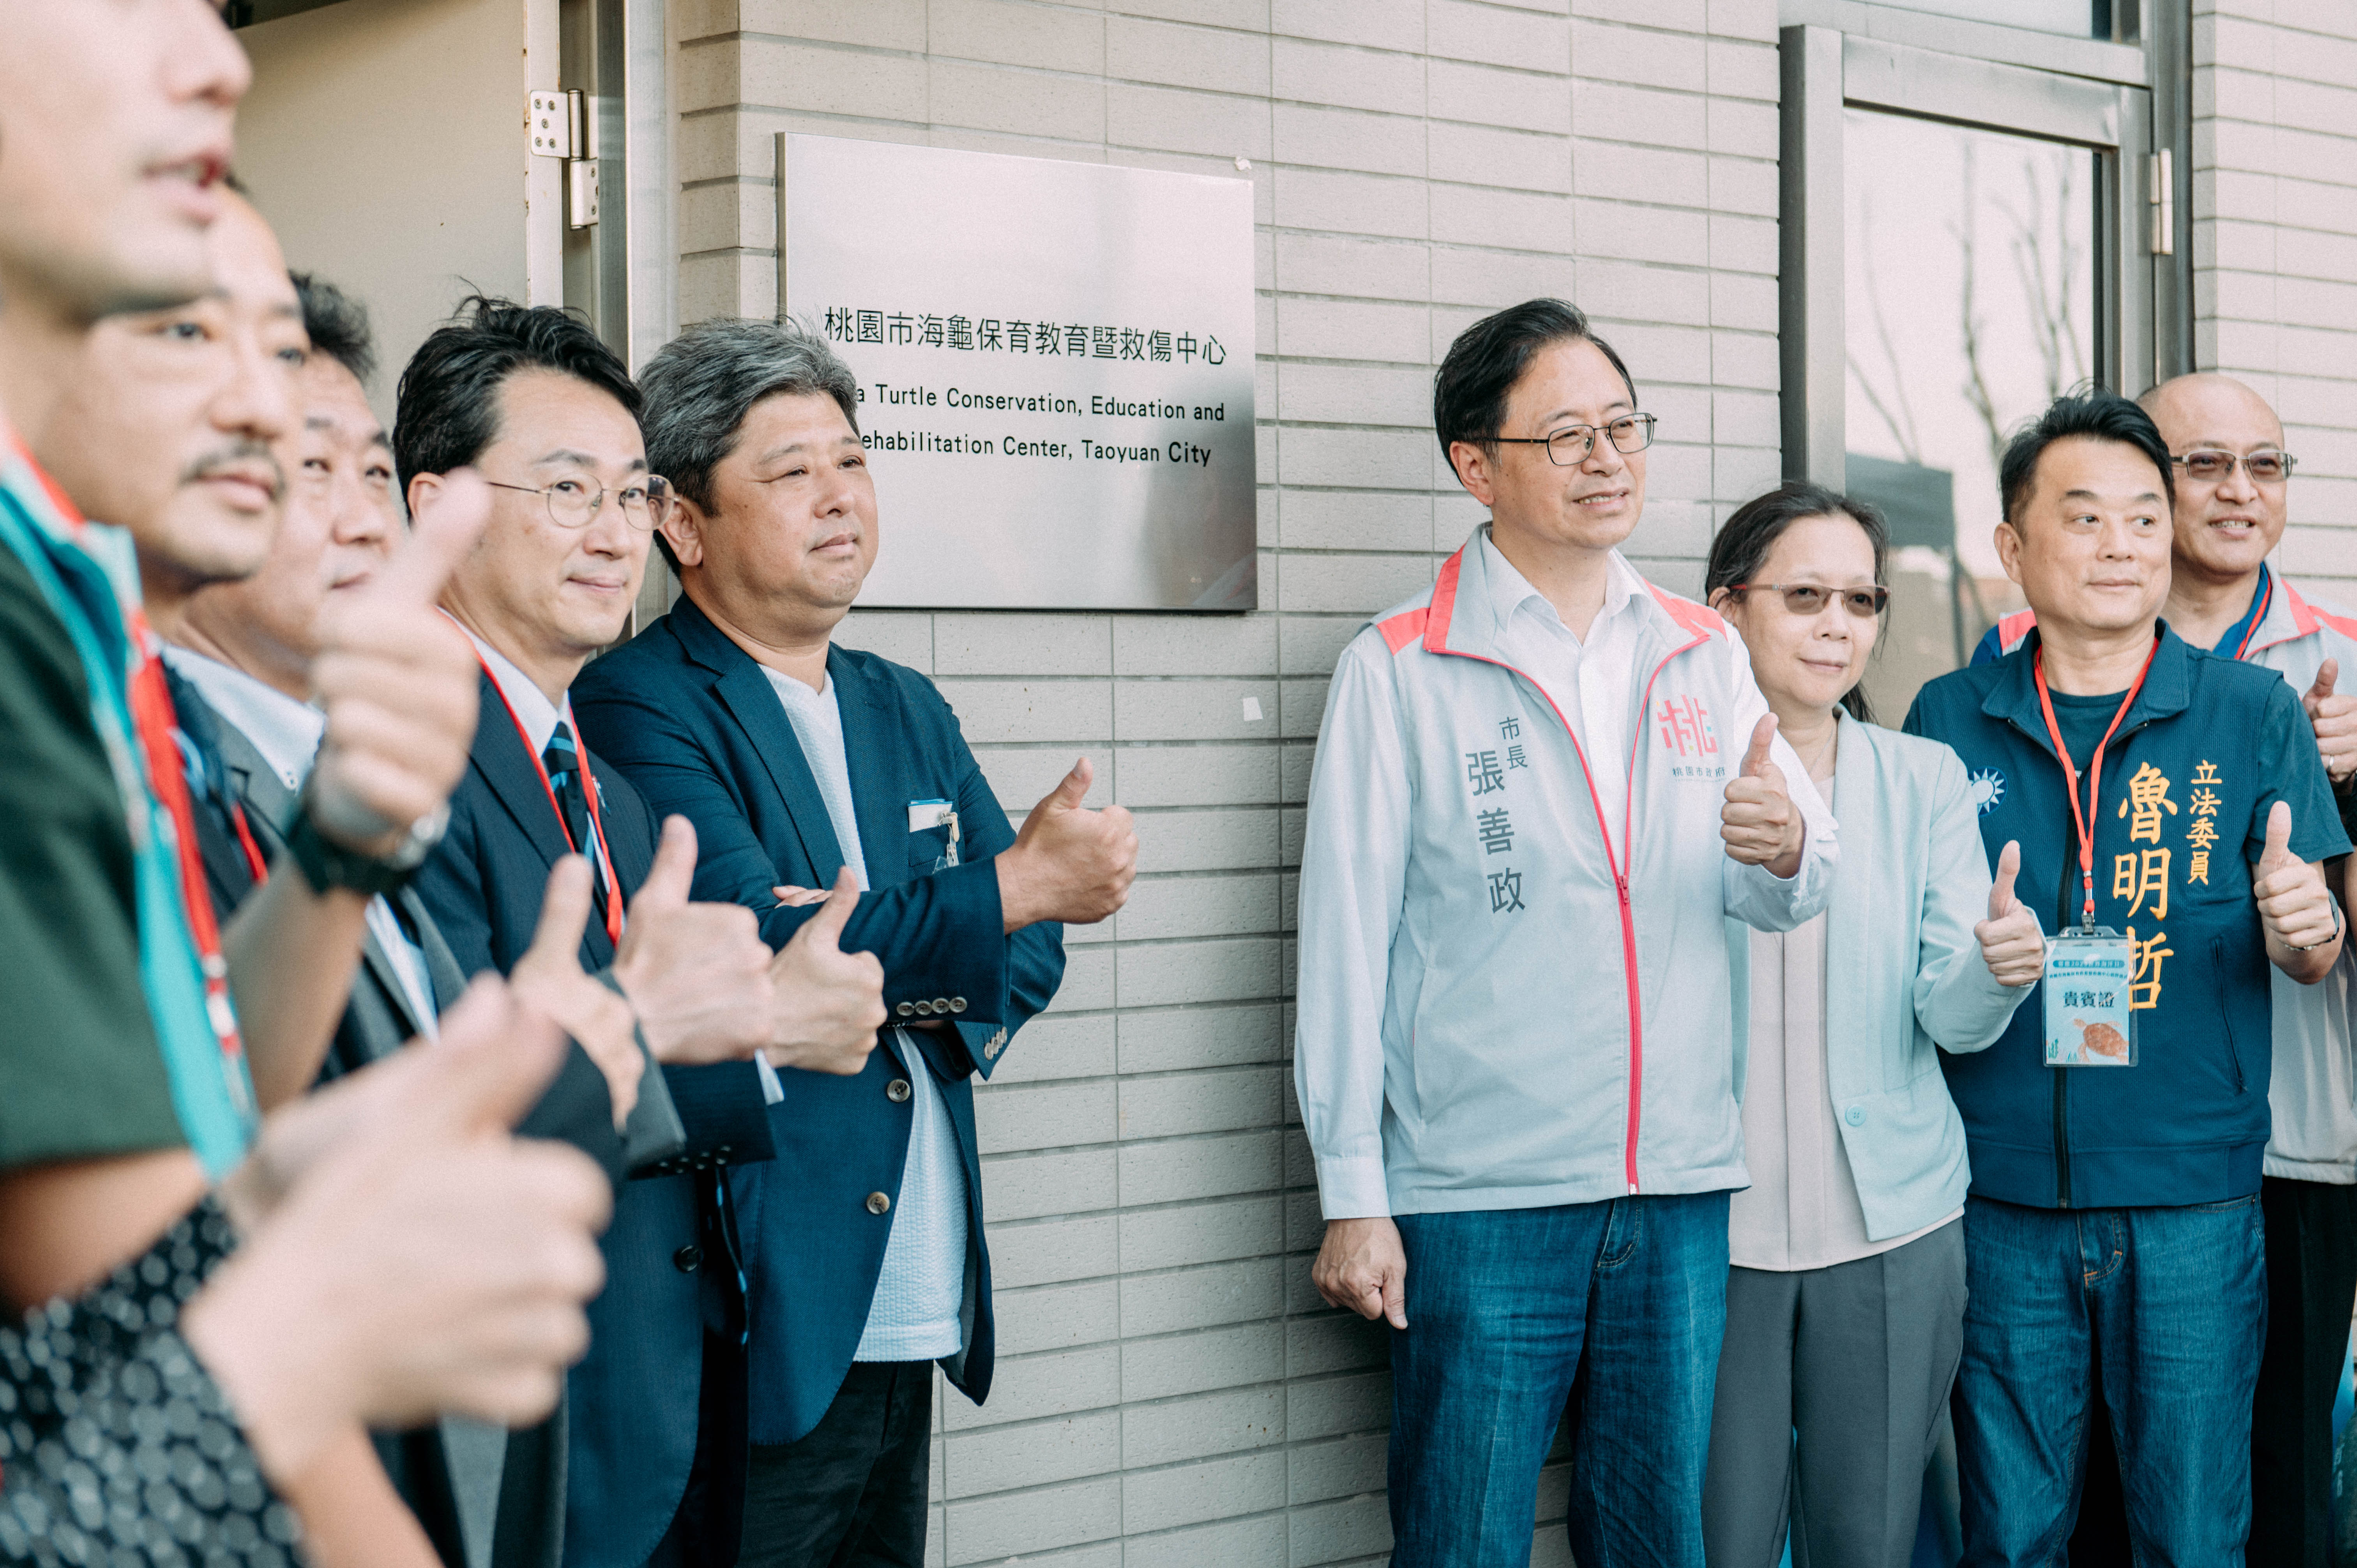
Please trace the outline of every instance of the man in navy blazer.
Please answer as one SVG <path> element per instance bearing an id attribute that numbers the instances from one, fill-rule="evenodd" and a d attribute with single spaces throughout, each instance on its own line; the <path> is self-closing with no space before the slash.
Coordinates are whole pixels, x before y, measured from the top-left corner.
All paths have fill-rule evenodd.
<path id="1" fill-rule="evenodd" d="M 680 495 L 658 540 L 679 570 L 685 596 L 664 618 L 586 671 L 576 689 L 585 736 L 661 810 L 687 815 L 705 846 L 694 891 L 759 910 L 764 937 L 782 943 L 813 914 L 808 902 L 846 868 L 866 887 L 845 940 L 880 957 L 894 1030 L 857 1079 L 790 1072 L 770 1114 L 776 1160 L 730 1176 L 741 1206 L 753 1283 L 749 1399 L 752 1439 L 742 1559 L 748 1566 L 923 1561 L 932 1363 L 978 1403 L 989 1390 L 994 1340 L 971 1076 L 992 1072 L 1017 1030 L 1050 1001 L 1063 972 L 1060 922 L 1092 923 L 1120 907 L 1134 872 L 1135 840 L 1125 811 L 1082 809 L 1091 773 L 1084 758 L 1015 833 L 940 694 L 920 673 L 830 641 L 877 555 L 877 526 L 850 372 L 820 340 L 789 324 L 723 319 L 690 328 L 646 367 L 648 448 Z"/>
<path id="2" fill-rule="evenodd" d="M 882 972 L 872 958 L 836 951 L 833 940 L 852 903 L 846 889 L 789 951 L 772 954 L 741 908 L 688 901 L 696 845 L 688 823 L 663 825 L 626 779 L 576 739 L 568 688 L 589 655 L 621 634 L 667 494 L 647 469 L 629 373 L 585 324 L 561 311 L 480 300 L 420 348 L 400 381 L 393 455 L 413 510 L 423 510 L 462 467 L 478 471 L 496 498 L 480 542 L 450 576 L 440 604 L 473 641 L 481 661 L 481 717 L 444 837 L 417 879 L 418 890 L 462 971 L 514 970 L 532 947 L 551 866 L 577 852 L 591 860 L 595 908 L 580 942 L 581 967 L 608 976 L 632 1006 L 677 1116 L 685 1149 L 623 1184 L 605 1242 L 608 1284 L 589 1309 L 593 1345 L 568 1381 L 563 1563 L 569 1568 L 725 1568 L 736 1560 L 743 1469 L 743 1260 L 724 1171 L 770 1156 L 764 1062 L 856 1073 L 874 1047 Z"/>

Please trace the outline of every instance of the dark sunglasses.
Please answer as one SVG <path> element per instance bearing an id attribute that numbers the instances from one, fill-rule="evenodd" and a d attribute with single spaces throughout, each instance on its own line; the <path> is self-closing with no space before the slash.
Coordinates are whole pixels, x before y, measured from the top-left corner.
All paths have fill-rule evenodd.
<path id="1" fill-rule="evenodd" d="M 1880 585 L 1836 590 L 1826 586 L 1813 585 L 1737 584 L 1729 591 L 1739 594 L 1754 589 L 1779 592 L 1789 613 L 1805 618 L 1817 616 L 1832 599 L 1838 598 L 1850 614 L 1860 618 L 1874 618 L 1887 607 L 1889 589 Z"/>

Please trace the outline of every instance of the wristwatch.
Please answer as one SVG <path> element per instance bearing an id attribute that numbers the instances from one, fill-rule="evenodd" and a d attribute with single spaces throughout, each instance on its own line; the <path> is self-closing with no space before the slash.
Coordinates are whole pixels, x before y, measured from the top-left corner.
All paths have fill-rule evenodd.
<path id="1" fill-rule="evenodd" d="M 353 851 L 325 836 L 313 820 L 307 789 L 298 803 L 286 834 L 287 849 L 315 892 L 323 895 L 338 887 L 371 897 L 390 893 L 404 886 L 444 835 L 450 813 L 447 800 L 429 815 L 416 821 L 393 852 L 382 858 Z"/>

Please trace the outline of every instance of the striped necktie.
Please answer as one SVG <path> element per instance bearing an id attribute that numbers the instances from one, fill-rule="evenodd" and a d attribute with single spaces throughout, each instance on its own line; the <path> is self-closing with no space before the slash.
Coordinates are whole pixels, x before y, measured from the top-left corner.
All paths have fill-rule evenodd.
<path id="1" fill-rule="evenodd" d="M 601 910 L 606 903 L 605 868 L 600 865 L 591 827 L 577 748 L 567 723 L 560 717 L 541 759 L 576 851 L 589 856 L 597 874 L 593 879 L 596 904 Z"/>

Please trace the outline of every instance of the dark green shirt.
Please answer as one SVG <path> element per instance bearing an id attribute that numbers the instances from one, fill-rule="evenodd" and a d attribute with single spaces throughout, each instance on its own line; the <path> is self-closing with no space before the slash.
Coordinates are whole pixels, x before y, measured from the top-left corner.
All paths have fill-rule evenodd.
<path id="1" fill-rule="evenodd" d="M 124 800 L 91 715 L 90 693 L 73 644 L 25 566 L 11 550 L 0 546 L 0 962 L 7 969 L 0 1001 L 0 1168 L 185 1145 L 167 1071 L 154 1033 L 141 982 L 131 844 Z"/>

